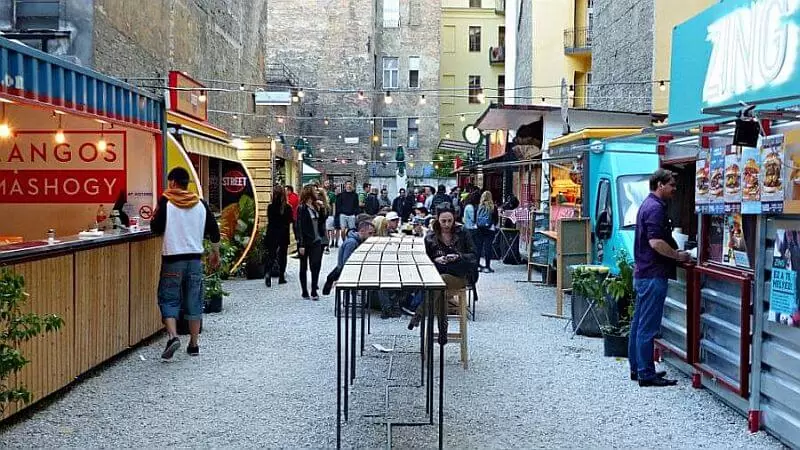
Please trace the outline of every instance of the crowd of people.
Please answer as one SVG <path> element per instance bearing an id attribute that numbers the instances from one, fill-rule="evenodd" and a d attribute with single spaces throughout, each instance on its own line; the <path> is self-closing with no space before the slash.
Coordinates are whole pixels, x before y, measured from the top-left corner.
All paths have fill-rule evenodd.
<path id="1" fill-rule="evenodd" d="M 331 248 L 339 250 L 336 269 L 328 275 L 322 294 L 328 295 L 346 260 L 359 244 L 371 236 L 389 236 L 403 232 L 426 237 L 426 247 L 431 257 L 443 273 L 454 272 L 463 273 L 465 261 L 477 271 L 491 272 L 492 245 L 498 226 L 498 212 L 491 193 L 468 184 L 463 191 L 459 186 L 449 190 L 440 184 L 435 191 L 430 186 L 410 191 L 402 187 L 395 198 L 390 197 L 387 187 L 378 188 L 364 182 L 361 192 L 357 193 L 351 180 L 335 188 L 327 179 L 323 184 L 312 183 L 303 187 L 298 196 L 292 186 L 276 186 L 267 212 L 265 285 L 270 287 L 275 273 L 281 285 L 286 283 L 286 269 L 291 232 L 296 236 L 297 252 L 291 256 L 300 259 L 299 279 L 301 299 L 319 300 L 319 282 L 323 256 L 329 254 Z M 413 316 L 421 301 L 421 296 L 413 292 L 394 295 L 383 295 L 380 299 L 383 318 L 398 317 L 404 312 Z M 448 286 L 463 287 L 466 282 L 453 273 L 448 273 Z"/>

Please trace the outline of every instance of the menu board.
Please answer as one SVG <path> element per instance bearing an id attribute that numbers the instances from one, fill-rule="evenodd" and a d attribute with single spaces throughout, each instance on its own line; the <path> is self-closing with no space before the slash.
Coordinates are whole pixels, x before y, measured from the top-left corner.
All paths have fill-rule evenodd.
<path id="1" fill-rule="evenodd" d="M 785 163 L 784 168 L 787 172 L 785 191 L 785 195 L 784 212 L 791 214 L 800 214 L 800 129 L 795 129 L 784 134 L 785 138 Z"/>
<path id="2" fill-rule="evenodd" d="M 708 214 L 723 214 L 725 209 L 724 186 L 725 157 L 726 151 L 726 147 L 715 147 L 711 149 L 710 155 L 709 178 L 709 201 Z"/>
<path id="3" fill-rule="evenodd" d="M 741 212 L 742 193 L 741 154 L 741 147 L 737 146 L 728 146 L 726 150 L 725 159 L 725 186 L 724 190 L 725 214 L 737 213 Z"/>
<path id="4" fill-rule="evenodd" d="M 770 304 L 768 314 L 768 320 L 795 327 L 800 326 L 800 306 L 798 302 L 798 270 L 800 270 L 800 231 L 779 229 L 776 232 L 770 288 Z"/>
<path id="5" fill-rule="evenodd" d="M 723 248 L 722 263 L 734 267 L 750 269 L 751 267 L 747 251 L 747 247 L 742 224 L 742 215 L 738 213 L 733 213 L 725 217 L 725 224 L 723 240 Z"/>
<path id="6" fill-rule="evenodd" d="M 775 135 L 763 137 L 760 144 L 761 168 L 761 175 L 760 180 L 761 192 L 762 212 L 767 213 L 778 214 L 783 212 L 784 193 L 784 179 L 785 171 L 783 166 L 785 157 L 784 146 L 784 135 Z"/>
<path id="7" fill-rule="evenodd" d="M 697 213 L 704 214 L 708 214 L 709 194 L 709 152 L 700 152 L 696 165 L 695 205 L 695 209 Z"/>
<path id="8" fill-rule="evenodd" d="M 742 197 L 741 212 L 745 214 L 761 214 L 761 199 L 760 176 L 761 167 L 760 160 L 760 153 L 757 148 L 747 147 L 743 147 L 741 159 L 744 167 L 742 181 Z"/>

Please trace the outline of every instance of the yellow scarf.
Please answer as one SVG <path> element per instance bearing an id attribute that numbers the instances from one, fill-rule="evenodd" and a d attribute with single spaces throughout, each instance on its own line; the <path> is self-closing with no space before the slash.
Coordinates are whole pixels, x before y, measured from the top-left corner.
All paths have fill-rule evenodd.
<path id="1" fill-rule="evenodd" d="M 194 193 L 189 191 L 177 189 L 168 189 L 163 194 L 170 203 L 180 208 L 190 208 L 196 205 L 200 200 L 198 196 Z"/>

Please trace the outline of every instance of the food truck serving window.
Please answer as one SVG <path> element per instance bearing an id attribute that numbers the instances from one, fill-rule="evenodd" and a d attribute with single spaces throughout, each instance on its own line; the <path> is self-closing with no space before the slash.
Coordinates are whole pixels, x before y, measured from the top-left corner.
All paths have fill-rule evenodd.
<path id="1" fill-rule="evenodd" d="M 707 233 L 704 262 L 714 263 L 733 268 L 752 271 L 755 263 L 756 225 L 759 216 L 751 215 L 733 214 L 723 215 L 711 215 L 703 217 L 704 221 L 703 226 Z"/>
<path id="2" fill-rule="evenodd" d="M 635 228 L 637 215 L 639 208 L 649 193 L 649 174 L 641 174 L 639 175 L 628 175 L 617 177 L 617 191 L 619 200 L 622 228 Z"/>

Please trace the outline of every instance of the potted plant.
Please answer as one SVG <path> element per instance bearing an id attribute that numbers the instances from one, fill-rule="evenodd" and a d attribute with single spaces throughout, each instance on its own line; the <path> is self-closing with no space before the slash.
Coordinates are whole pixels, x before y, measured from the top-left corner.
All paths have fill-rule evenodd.
<path id="1" fill-rule="evenodd" d="M 608 324 L 608 315 L 605 309 L 606 304 L 605 297 L 604 281 L 609 271 L 606 266 L 580 265 L 574 267 L 572 273 L 572 288 L 571 305 L 573 329 L 577 334 L 594 337 L 601 337 L 600 326 Z M 594 300 L 594 308 L 590 307 Z M 590 309 L 594 309 L 594 314 Z"/>
<path id="2" fill-rule="evenodd" d="M 223 297 L 230 294 L 224 290 L 222 284 L 222 278 L 218 269 L 206 275 L 205 280 L 205 302 L 204 313 L 218 313 L 222 311 Z"/>
<path id="3" fill-rule="evenodd" d="M 245 260 L 245 273 L 247 279 L 263 279 L 266 273 L 265 260 L 265 251 L 264 246 L 265 232 L 257 232 L 255 239 L 250 247 L 249 251 Z"/>
<path id="4" fill-rule="evenodd" d="M 609 297 L 614 303 L 614 310 L 617 316 L 614 322 L 601 327 L 604 341 L 604 355 L 615 357 L 628 357 L 628 339 L 630 332 L 631 321 L 634 310 L 635 293 L 633 283 L 633 265 L 624 249 L 617 254 L 616 261 L 619 274 L 610 276 L 604 281 L 604 287 Z"/>

